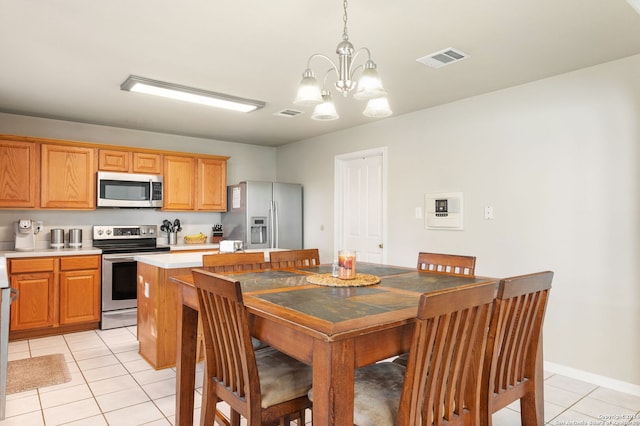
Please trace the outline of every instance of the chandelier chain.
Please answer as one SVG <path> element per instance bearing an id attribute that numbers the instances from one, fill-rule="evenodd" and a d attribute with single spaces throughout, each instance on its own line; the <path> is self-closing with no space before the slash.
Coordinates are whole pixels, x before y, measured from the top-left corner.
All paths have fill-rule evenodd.
<path id="1" fill-rule="evenodd" d="M 343 7 L 344 11 L 343 20 L 344 24 L 343 31 L 343 39 L 344 41 L 348 41 L 347 21 L 348 19 L 347 12 L 347 8 L 348 4 L 347 0 L 343 0 Z"/>

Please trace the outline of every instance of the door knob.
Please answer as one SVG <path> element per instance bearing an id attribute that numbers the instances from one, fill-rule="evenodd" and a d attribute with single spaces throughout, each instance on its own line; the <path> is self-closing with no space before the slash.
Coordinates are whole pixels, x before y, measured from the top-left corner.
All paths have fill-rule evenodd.
<path id="1" fill-rule="evenodd" d="M 377 246 L 381 249 L 383 249 L 383 244 L 381 243 Z"/>

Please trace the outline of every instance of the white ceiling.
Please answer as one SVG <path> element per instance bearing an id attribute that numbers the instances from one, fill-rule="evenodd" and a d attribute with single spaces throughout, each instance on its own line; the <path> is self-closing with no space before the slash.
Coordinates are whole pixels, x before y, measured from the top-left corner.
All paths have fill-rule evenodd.
<path id="1" fill-rule="evenodd" d="M 335 58 L 335 48 L 342 35 L 342 0 L 208 0 L 120 0 L 100 1 L 74 0 L 0 0 L 0 111 L 159 132 L 270 146 L 283 144 L 375 121 L 361 115 L 365 103 L 333 94 L 341 119 L 322 123 L 310 119 L 311 110 L 294 106 L 292 101 L 309 55 L 320 52 Z M 351 0 L 348 7 L 350 40 L 356 48 L 369 47 L 386 89 L 395 116 L 640 53 L 640 17 L 625 0 Z M 130 74 L 265 101 L 267 107 L 247 115 L 122 91 L 119 86 Z M 417 58 L 452 46 L 470 55 L 469 59 L 435 70 L 416 62 Z M 295 118 L 283 118 L 272 115 L 283 109 L 301 109 L 307 112 Z M 329 68 L 322 62 L 314 62 L 318 74 Z"/>

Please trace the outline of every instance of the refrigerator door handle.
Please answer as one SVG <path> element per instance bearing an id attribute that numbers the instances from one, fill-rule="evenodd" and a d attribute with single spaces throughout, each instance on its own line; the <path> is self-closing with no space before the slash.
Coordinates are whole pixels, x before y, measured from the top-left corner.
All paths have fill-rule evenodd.
<path id="1" fill-rule="evenodd" d="M 279 226 L 278 209 L 277 204 L 274 200 L 273 203 L 273 210 L 274 214 L 273 215 L 274 219 L 273 220 L 274 224 L 273 228 L 275 237 L 272 241 L 273 241 L 272 248 L 278 248 L 279 246 Z"/>
<path id="2" fill-rule="evenodd" d="M 269 248 L 273 248 L 274 246 L 275 232 L 274 233 L 275 226 L 274 228 L 275 223 L 274 216 L 275 218 L 274 201 L 272 200 L 269 205 L 270 212 L 269 219 Z"/>

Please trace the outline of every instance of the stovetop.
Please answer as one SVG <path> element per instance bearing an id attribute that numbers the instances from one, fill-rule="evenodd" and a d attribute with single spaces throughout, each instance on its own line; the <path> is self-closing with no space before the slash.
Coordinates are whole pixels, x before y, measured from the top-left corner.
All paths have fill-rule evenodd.
<path id="1" fill-rule="evenodd" d="M 101 225 L 93 227 L 93 246 L 102 250 L 104 254 L 151 252 L 162 252 L 171 250 L 168 246 L 157 247 L 157 225 Z"/>

